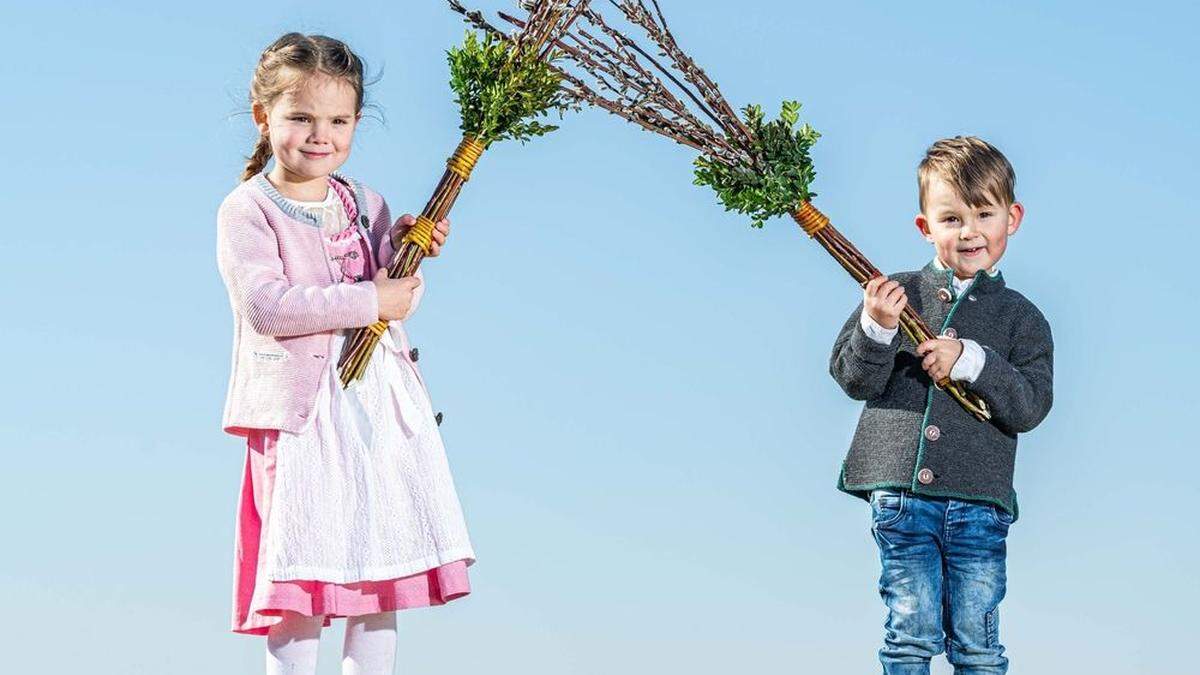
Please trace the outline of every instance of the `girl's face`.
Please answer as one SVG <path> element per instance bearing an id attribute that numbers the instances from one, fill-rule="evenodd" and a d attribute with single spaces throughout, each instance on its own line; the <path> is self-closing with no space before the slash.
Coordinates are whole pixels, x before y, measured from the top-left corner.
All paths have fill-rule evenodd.
<path id="1" fill-rule="evenodd" d="M 291 182 L 302 182 L 326 178 L 348 159 L 355 128 L 360 115 L 356 110 L 356 93 L 352 85 L 343 80 L 321 75 L 304 78 L 299 87 L 281 96 L 267 111 L 259 104 L 254 104 L 253 115 L 261 133 L 268 137 L 276 163 L 276 171 L 282 171 L 282 178 Z"/>

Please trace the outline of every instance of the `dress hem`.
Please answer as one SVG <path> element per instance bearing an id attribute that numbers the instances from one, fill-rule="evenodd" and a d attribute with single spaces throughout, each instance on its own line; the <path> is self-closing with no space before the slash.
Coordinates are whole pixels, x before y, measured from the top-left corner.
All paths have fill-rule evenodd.
<path id="1" fill-rule="evenodd" d="M 279 623 L 284 612 L 289 611 L 311 617 L 324 616 L 323 626 L 330 626 L 332 619 L 442 605 L 470 594 L 471 590 L 466 570 L 467 561 L 461 560 L 403 578 L 347 584 L 336 584 L 317 581 L 298 581 L 268 582 L 260 602 L 251 602 L 252 611 L 234 617 L 232 632 L 247 635 L 267 635 L 271 626 Z"/>
<path id="2" fill-rule="evenodd" d="M 301 566 L 288 566 L 281 570 L 263 570 L 262 576 L 272 582 L 309 581 L 344 584 L 393 580 L 430 570 L 452 563 L 462 561 L 469 567 L 475 563 L 474 551 L 469 548 L 460 548 L 445 551 L 400 565 L 364 569 L 351 573 L 344 569 L 331 569 Z"/>

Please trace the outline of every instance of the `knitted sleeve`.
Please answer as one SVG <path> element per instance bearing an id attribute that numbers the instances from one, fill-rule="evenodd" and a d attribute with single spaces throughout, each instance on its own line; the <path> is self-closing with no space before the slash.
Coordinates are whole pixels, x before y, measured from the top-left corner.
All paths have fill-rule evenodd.
<path id="1" fill-rule="evenodd" d="M 869 337 L 862 328 L 861 315 L 864 307 L 861 302 L 842 328 L 834 344 L 830 361 L 830 375 L 852 399 L 865 401 L 882 396 L 893 370 L 895 358 L 900 342 L 899 334 L 894 334 L 888 344 L 882 344 Z"/>
<path id="2" fill-rule="evenodd" d="M 325 286 L 292 284 L 284 273 L 285 266 L 277 236 L 261 209 L 251 201 L 230 198 L 223 203 L 218 213 L 218 267 L 229 292 L 234 309 L 260 334 L 279 337 L 303 335 L 338 329 L 364 326 L 378 319 L 378 304 L 375 286 L 370 280 L 353 284 L 339 283 Z"/>
<path id="3" fill-rule="evenodd" d="M 1015 434 L 1029 431 L 1038 425 L 1048 414 L 1053 402 L 1053 341 L 1049 324 L 1041 313 L 1031 303 L 1014 326 L 1013 345 L 1007 358 L 988 346 L 983 346 L 986 357 L 983 368 L 970 388 L 988 402 L 992 415 L 992 422 L 1005 433 Z"/>

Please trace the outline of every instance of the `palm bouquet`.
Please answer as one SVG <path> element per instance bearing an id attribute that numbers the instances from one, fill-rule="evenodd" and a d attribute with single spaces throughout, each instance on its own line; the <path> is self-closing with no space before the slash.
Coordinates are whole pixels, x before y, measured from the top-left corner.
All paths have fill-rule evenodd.
<path id="1" fill-rule="evenodd" d="M 449 50 L 450 83 L 460 110 L 462 137 L 432 195 L 416 221 L 395 244 L 396 253 L 387 268 L 390 278 L 412 276 L 430 249 L 435 224 L 447 216 L 481 156 L 492 143 L 505 140 L 525 142 L 558 128 L 537 118 L 577 107 L 576 103 L 562 87 L 560 71 L 552 65 L 562 54 L 553 46 L 587 7 L 589 0 L 538 0 L 521 4 L 529 12 L 520 29 L 510 35 L 490 30 L 481 37 L 470 31 L 462 44 Z M 388 326 L 388 321 L 379 321 L 352 333 L 338 361 L 340 379 L 344 387 L 362 376 L 374 350 Z M 450 0 L 451 9 L 464 14 L 470 14 L 460 3 Z"/>
<path id="2" fill-rule="evenodd" d="M 882 274 L 810 201 L 817 195 L 809 189 L 816 175 L 809 151 L 820 135 L 807 122 L 800 124 L 800 103 L 784 101 L 777 119 L 768 120 L 759 105 L 749 105 L 736 112 L 722 94 L 715 82 L 679 47 L 656 0 L 608 0 L 601 4 L 607 13 L 586 6 L 573 26 L 555 36 L 554 47 L 567 58 L 567 63 L 553 64 L 568 98 L 597 107 L 700 152 L 694 163 L 694 183 L 711 187 L 726 209 L 749 215 L 755 228 L 774 216 L 789 215 L 808 236 L 816 240 L 860 285 Z M 946 377 L 936 384 L 946 390 L 966 409 L 983 421 L 991 417 L 984 400 Z M 906 306 L 899 322 L 908 338 L 918 344 L 936 336 L 911 306 Z M 471 22 L 491 35 L 499 30 L 473 14 Z M 515 17 L 500 14 L 505 21 L 518 26 L 528 25 Z"/>

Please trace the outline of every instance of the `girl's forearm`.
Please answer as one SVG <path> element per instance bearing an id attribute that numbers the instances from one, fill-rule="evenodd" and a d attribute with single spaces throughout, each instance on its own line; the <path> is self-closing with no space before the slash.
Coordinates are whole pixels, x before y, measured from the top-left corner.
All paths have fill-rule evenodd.
<path id="1" fill-rule="evenodd" d="M 378 297 L 374 283 L 367 281 L 352 284 L 342 283 L 326 286 L 293 286 L 276 281 L 257 286 L 248 292 L 241 307 L 242 315 L 255 331 L 263 335 L 286 337 L 342 329 L 357 328 L 375 322 L 378 318 Z"/>

